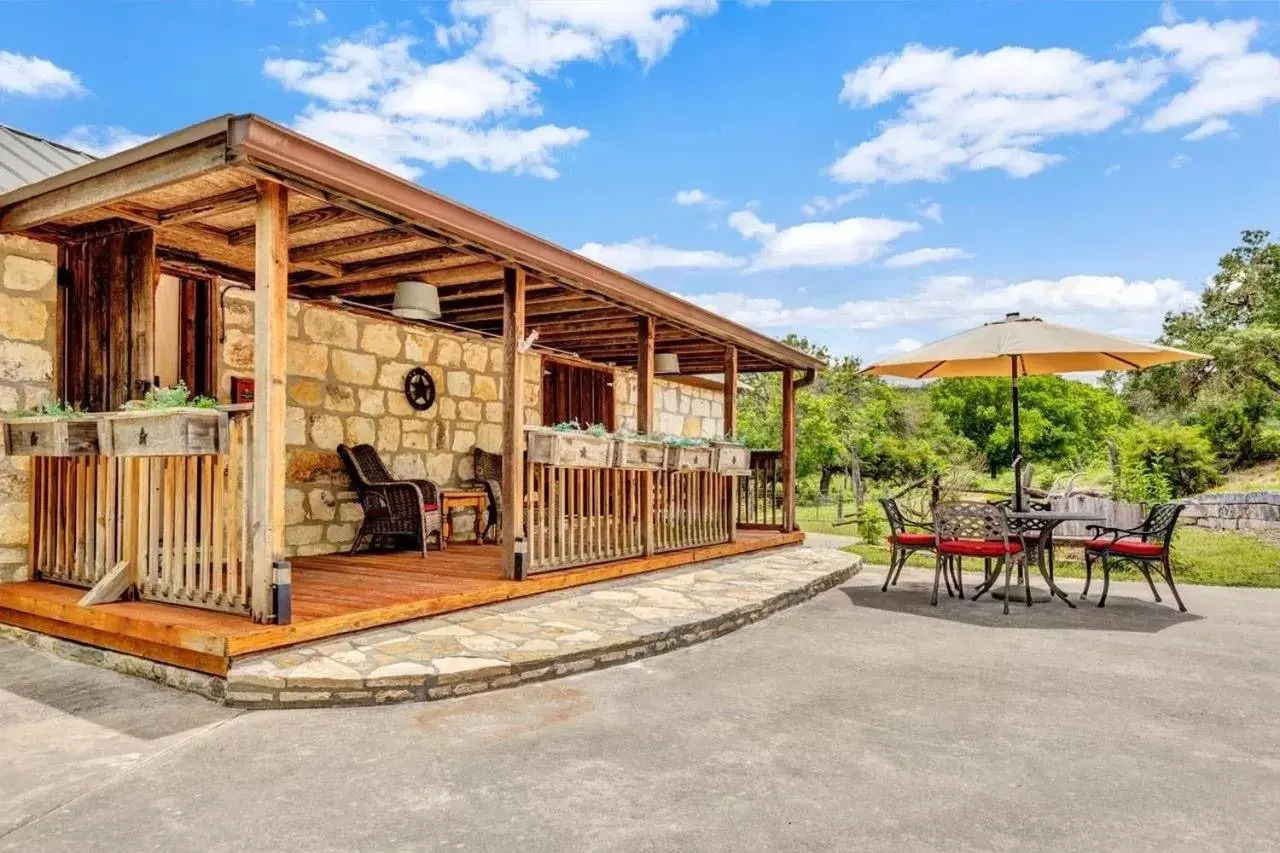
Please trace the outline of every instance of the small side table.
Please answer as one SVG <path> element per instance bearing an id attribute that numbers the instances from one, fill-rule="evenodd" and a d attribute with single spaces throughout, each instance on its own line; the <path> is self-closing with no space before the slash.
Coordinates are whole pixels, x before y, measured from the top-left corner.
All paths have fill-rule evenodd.
<path id="1" fill-rule="evenodd" d="M 443 519 L 445 540 L 450 539 L 454 533 L 451 515 L 453 510 L 473 508 L 475 518 L 475 539 L 473 544 L 478 545 L 482 544 L 487 520 L 487 496 L 485 490 L 461 489 L 441 489 L 441 508 Z"/>

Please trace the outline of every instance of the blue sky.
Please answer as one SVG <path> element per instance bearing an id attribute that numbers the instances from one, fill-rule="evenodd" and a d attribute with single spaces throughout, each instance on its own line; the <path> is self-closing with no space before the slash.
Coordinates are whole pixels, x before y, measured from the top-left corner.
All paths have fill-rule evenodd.
<path id="1" fill-rule="evenodd" d="M 774 335 L 795 331 L 840 352 L 874 359 L 1014 310 L 1144 338 L 1156 335 L 1163 312 L 1187 307 L 1242 228 L 1280 229 L 1280 10 L 1276 3 L 716 3 L 711 0 L 551 0 L 437 3 L 259 3 L 0 3 L 0 121 L 103 153 L 226 111 L 260 113 Z"/>

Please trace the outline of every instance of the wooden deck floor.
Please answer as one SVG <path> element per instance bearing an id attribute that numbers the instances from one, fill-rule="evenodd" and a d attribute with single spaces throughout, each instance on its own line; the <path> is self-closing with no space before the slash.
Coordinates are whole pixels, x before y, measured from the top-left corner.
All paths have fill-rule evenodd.
<path id="1" fill-rule="evenodd" d="M 45 582 L 0 584 L 0 622 L 203 672 L 225 674 L 233 658 L 264 650 L 496 602 L 803 541 L 803 534 L 742 530 L 737 542 L 539 575 L 524 581 L 505 581 L 501 575 L 500 550 L 495 546 L 454 545 L 444 552 L 433 552 L 425 559 L 415 553 L 297 558 L 293 570 L 293 621 L 288 626 L 256 625 L 244 617 L 154 602 L 125 602 L 85 608 L 77 604 L 84 590 Z"/>

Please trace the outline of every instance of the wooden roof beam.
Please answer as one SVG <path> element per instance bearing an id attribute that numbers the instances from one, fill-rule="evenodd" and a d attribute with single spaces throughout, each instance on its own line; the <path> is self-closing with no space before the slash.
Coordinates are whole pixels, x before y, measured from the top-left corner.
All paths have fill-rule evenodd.
<path id="1" fill-rule="evenodd" d="M 255 184 L 224 193 L 160 210 L 157 213 L 160 224 L 177 225 L 231 212 L 254 206 L 258 199 L 258 189 Z"/>
<path id="2" fill-rule="evenodd" d="M 292 214 L 288 220 L 290 236 L 323 227 L 358 220 L 362 218 L 359 214 L 339 207 L 323 207 Z M 249 244 L 253 243 L 255 238 L 255 225 L 249 225 L 240 228 L 232 229 L 227 232 L 229 243 L 234 246 Z"/>
<path id="3" fill-rule="evenodd" d="M 319 291 L 324 291 L 333 286 L 366 282 L 406 275 L 414 275 L 452 267 L 467 266 L 474 263 L 474 258 L 447 247 L 437 247 L 429 249 L 393 256 L 387 258 L 342 265 L 341 274 L 326 278 L 306 280 L 305 285 Z"/>
<path id="4" fill-rule="evenodd" d="M 227 127 L 229 118 L 224 116 L 116 155 L 81 166 L 1 195 L 5 206 L 0 218 L 0 232 L 16 232 L 172 185 L 225 167 L 228 162 Z"/>
<path id="5" fill-rule="evenodd" d="M 407 234 L 400 229 L 391 228 L 304 245 L 290 249 L 290 262 L 294 263 L 314 259 L 322 259 L 358 251 L 396 245 L 413 240 L 422 239 L 416 235 Z"/>

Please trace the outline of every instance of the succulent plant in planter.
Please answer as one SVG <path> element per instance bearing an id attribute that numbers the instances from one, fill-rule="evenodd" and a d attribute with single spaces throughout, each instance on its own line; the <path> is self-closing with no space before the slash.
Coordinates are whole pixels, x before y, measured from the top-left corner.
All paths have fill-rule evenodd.
<path id="1" fill-rule="evenodd" d="M 526 451 L 530 462 L 567 467 L 605 468 L 609 466 L 611 459 L 611 443 L 607 429 L 599 424 L 584 429 L 575 419 L 546 427 L 526 426 Z"/>
<path id="2" fill-rule="evenodd" d="M 712 466 L 712 449 L 703 438 L 665 435 L 661 438 L 666 446 L 666 468 L 672 470 L 709 470 Z"/>
<path id="3" fill-rule="evenodd" d="M 118 412 L 104 417 L 100 423 L 100 443 L 106 452 L 122 456 L 170 456 L 218 454 L 226 450 L 228 438 L 228 415 L 217 408 L 217 400 L 202 396 L 192 397 L 184 382 L 179 381 L 175 386 L 150 389 L 142 400 L 130 401 Z"/>
<path id="4" fill-rule="evenodd" d="M 4 415 L 3 440 L 6 455 L 47 456 L 76 456 L 97 455 L 99 451 L 97 416 L 72 405 L 53 400 L 33 408 L 12 410 Z"/>
<path id="5" fill-rule="evenodd" d="M 643 435 L 627 430 L 621 430 L 613 435 L 613 467 L 630 469 L 661 470 L 665 464 L 666 447 L 659 436 Z"/>
<path id="6" fill-rule="evenodd" d="M 729 475 L 742 475 L 750 473 L 750 451 L 739 441 L 734 440 L 729 433 L 720 438 L 712 439 L 711 444 L 713 451 L 713 468 L 717 473 Z"/>

